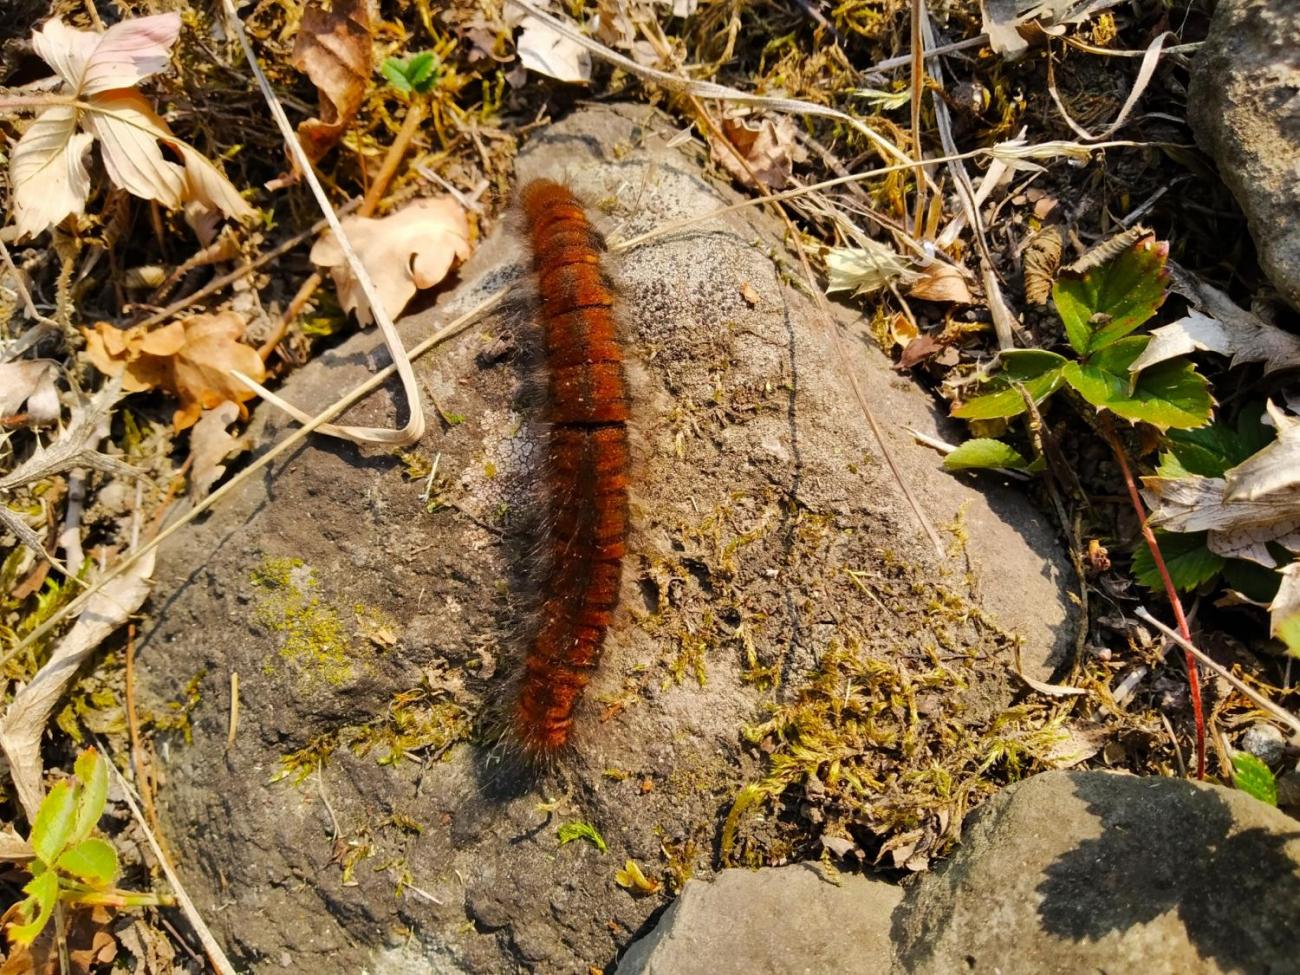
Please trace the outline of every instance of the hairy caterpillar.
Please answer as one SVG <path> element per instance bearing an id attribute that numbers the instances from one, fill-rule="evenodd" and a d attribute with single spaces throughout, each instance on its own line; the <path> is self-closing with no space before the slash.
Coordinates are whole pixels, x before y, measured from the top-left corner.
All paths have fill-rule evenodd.
<path id="1" fill-rule="evenodd" d="M 520 199 L 538 283 L 545 392 L 542 419 L 547 428 L 542 464 L 545 522 L 542 546 L 546 561 L 536 630 L 529 635 L 513 718 L 515 736 L 528 757 L 545 758 L 564 748 L 569 740 L 576 705 L 596 666 L 618 601 L 629 523 L 629 394 L 613 310 L 614 295 L 601 267 L 604 242 L 569 189 L 551 180 L 535 180 L 523 188 Z"/>

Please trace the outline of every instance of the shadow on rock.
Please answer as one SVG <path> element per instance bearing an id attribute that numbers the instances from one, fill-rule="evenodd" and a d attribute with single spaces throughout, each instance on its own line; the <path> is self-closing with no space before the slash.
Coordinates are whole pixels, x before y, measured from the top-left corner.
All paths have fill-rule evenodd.
<path id="1" fill-rule="evenodd" d="M 1095 940 L 1152 920 L 1174 910 L 1186 928 L 1187 937 L 1203 957 L 1213 959 L 1228 970 L 1250 970 L 1248 959 L 1283 955 L 1294 949 L 1294 930 L 1285 925 L 1269 925 L 1267 918 L 1277 918 L 1280 905 L 1300 904 L 1300 876 L 1284 848 L 1300 831 L 1286 834 L 1253 827 L 1233 833 L 1233 815 L 1226 802 L 1213 792 L 1151 789 L 1134 779 L 1126 799 L 1118 803 L 1114 781 L 1082 776 L 1074 781 L 1075 792 L 1102 823 L 1103 836 L 1083 842 L 1048 866 L 1037 892 L 1043 897 L 1039 912 L 1043 928 L 1056 936 L 1080 941 Z M 1153 823 L 1165 824 L 1160 833 L 1152 832 Z"/>

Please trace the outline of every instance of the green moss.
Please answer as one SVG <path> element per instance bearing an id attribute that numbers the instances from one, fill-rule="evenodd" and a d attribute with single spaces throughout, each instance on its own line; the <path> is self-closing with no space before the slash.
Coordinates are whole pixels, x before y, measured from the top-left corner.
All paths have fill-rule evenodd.
<path id="1" fill-rule="evenodd" d="M 255 622 L 281 637 L 279 655 L 300 673 L 338 687 L 355 679 L 355 662 L 367 651 L 354 649 L 352 635 L 338 610 L 322 599 L 314 572 L 298 558 L 266 559 L 252 574 L 252 583 L 260 591 L 254 610 Z"/>

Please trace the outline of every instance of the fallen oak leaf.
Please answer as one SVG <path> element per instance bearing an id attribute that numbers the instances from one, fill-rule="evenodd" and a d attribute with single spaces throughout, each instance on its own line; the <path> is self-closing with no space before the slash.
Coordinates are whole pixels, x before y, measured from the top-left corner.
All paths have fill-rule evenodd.
<path id="1" fill-rule="evenodd" d="M 256 350 L 240 342 L 246 327 L 243 316 L 229 310 L 210 315 L 196 315 L 149 333 L 142 327 L 121 330 L 101 321 L 93 330 L 83 328 L 89 358 L 104 374 L 122 377 L 123 389 L 129 392 L 160 389 L 173 393 L 181 400 L 172 420 L 177 432 L 195 424 L 204 409 L 211 409 L 226 401 L 236 403 L 243 414 L 243 403 L 257 395 L 231 374 L 238 370 L 262 383 L 266 375 L 264 365 Z"/>
<path id="2" fill-rule="evenodd" d="M 775 119 L 753 117 L 744 112 L 738 112 L 722 119 L 721 126 L 726 143 L 710 138 L 711 155 L 733 178 L 743 185 L 752 185 L 754 178 L 770 189 L 783 189 L 791 178 L 794 163 L 805 161 L 808 153 L 795 140 L 795 125 L 788 116 L 781 116 Z"/>
<path id="3" fill-rule="evenodd" d="M 416 200 L 389 216 L 377 219 L 357 216 L 345 217 L 341 222 L 344 231 L 373 282 L 390 318 L 395 318 L 417 291 L 432 287 L 442 281 L 453 267 L 469 257 L 469 228 L 465 210 L 449 196 Z M 310 255 L 311 262 L 330 270 L 342 308 L 355 313 L 359 323 L 368 324 L 372 321 L 369 305 L 333 234 L 327 232 L 314 245 Z"/>
<path id="4" fill-rule="evenodd" d="M 372 25 L 374 18 L 373 0 L 336 0 L 332 10 L 325 10 L 318 1 L 308 6 L 304 13 L 291 58 L 294 67 L 304 72 L 317 88 L 320 101 L 319 118 L 308 119 L 299 124 L 297 130 L 299 141 L 310 160 L 315 162 L 337 143 L 361 106 L 373 65 Z"/>

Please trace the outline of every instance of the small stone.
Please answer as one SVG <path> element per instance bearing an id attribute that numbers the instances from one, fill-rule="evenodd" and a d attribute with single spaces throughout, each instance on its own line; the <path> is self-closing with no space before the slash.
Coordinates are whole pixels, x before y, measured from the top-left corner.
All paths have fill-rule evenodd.
<path id="1" fill-rule="evenodd" d="M 1285 743 L 1285 738 L 1279 730 L 1270 724 L 1260 722 L 1248 728 L 1241 738 L 1240 747 L 1274 768 L 1282 760 Z"/>

